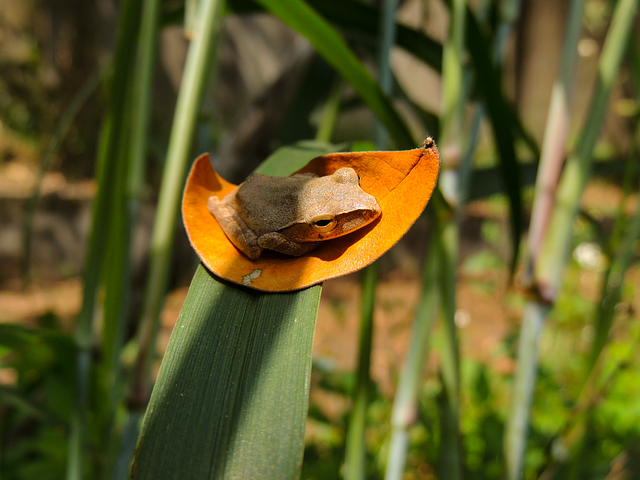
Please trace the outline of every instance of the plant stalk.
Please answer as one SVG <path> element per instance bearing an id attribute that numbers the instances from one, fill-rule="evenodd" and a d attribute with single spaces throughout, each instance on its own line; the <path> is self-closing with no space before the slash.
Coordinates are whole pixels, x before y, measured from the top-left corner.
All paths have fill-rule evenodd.
<path id="1" fill-rule="evenodd" d="M 163 303 L 168 277 L 182 190 L 199 110 L 214 42 L 214 38 L 221 10 L 222 0 L 201 0 L 199 7 L 199 28 L 189 48 L 169 142 L 167 157 L 159 196 L 158 205 L 151 242 L 149 275 L 145 291 L 140 331 L 140 346 L 134 383 L 136 401 L 142 406 L 147 404 L 151 365 L 155 356 L 155 340 L 159 326 L 159 316 Z"/>

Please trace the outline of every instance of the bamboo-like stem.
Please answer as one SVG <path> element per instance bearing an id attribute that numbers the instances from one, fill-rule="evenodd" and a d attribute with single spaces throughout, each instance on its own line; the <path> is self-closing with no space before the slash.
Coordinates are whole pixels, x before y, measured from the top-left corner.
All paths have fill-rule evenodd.
<path id="1" fill-rule="evenodd" d="M 146 404 L 150 379 L 150 369 L 155 353 L 154 346 L 159 323 L 159 316 L 166 288 L 177 219 L 184 179 L 198 114 L 205 83 L 221 6 L 221 0 L 201 0 L 199 7 L 199 27 L 188 52 L 169 142 L 168 150 L 151 242 L 149 275 L 146 287 L 141 318 L 140 348 L 137 363 L 135 384 L 137 401 L 142 405 Z"/>
<path id="2" fill-rule="evenodd" d="M 535 265 L 534 273 L 538 289 L 546 302 L 552 302 L 555 298 L 569 251 L 572 221 L 577 211 L 582 193 L 590 176 L 591 158 L 605 115 L 610 95 L 615 83 L 620 64 L 625 51 L 637 7 L 637 0 L 621 0 L 616 5 L 602 52 L 598 68 L 598 78 L 585 125 L 579 138 L 575 152 L 569 158 L 557 190 L 555 207 L 550 220 L 548 230 L 542 243 L 540 253 Z"/>
<path id="3" fill-rule="evenodd" d="M 434 248 L 438 251 L 440 270 L 438 274 L 439 288 L 441 295 L 441 310 L 443 341 L 440 347 L 441 363 L 441 372 L 444 389 L 441 429 L 441 469 L 449 479 L 460 479 L 462 462 L 459 437 L 459 362 L 457 332 L 454 320 L 455 310 L 455 291 L 459 238 L 458 228 L 454 217 L 443 218 L 438 223 Z M 465 100 L 464 75 L 465 29 L 467 6 L 465 0 L 452 0 L 451 5 L 451 18 L 449 36 L 443 50 L 442 84 L 443 107 L 441 117 L 440 151 L 444 165 L 457 165 L 462 157 L 462 123 Z M 437 211 L 443 212 L 444 208 L 435 198 L 431 200 Z"/>
<path id="4" fill-rule="evenodd" d="M 146 156 L 151 105 L 152 84 L 157 42 L 160 11 L 160 0 L 144 0 L 140 36 L 137 48 L 133 92 L 134 100 L 131 111 L 132 121 L 132 139 L 129 146 L 129 153 L 132 165 L 126 189 L 127 206 L 132 222 L 137 217 L 138 209 L 144 183 L 144 167 Z M 140 332 L 144 328 L 145 322 L 139 324 Z"/>
<path id="5" fill-rule="evenodd" d="M 361 314 L 356 382 L 353 397 L 353 404 L 350 415 L 345 446 L 345 460 L 343 476 L 346 480 L 364 480 L 366 476 L 366 443 L 365 439 L 366 417 L 371 393 L 372 381 L 370 375 L 371 354 L 373 333 L 373 319 L 375 299 L 375 291 L 378 279 L 379 267 L 378 261 L 363 270 Z"/>
<path id="6" fill-rule="evenodd" d="M 424 362 L 428 350 L 429 338 L 437 306 L 438 297 L 437 288 L 437 278 L 439 254 L 434 245 L 435 240 L 432 233 L 432 240 L 427 248 L 425 262 L 423 268 L 422 290 L 419 304 L 415 315 L 409 347 L 399 379 L 393 407 L 391 425 L 392 430 L 385 476 L 385 480 L 401 480 L 404 474 L 409 438 L 409 428 L 415 423 L 417 416 L 418 390 L 420 385 Z M 434 224 L 432 232 L 437 231 Z"/>
<path id="7" fill-rule="evenodd" d="M 353 405 L 349 422 L 345 450 L 345 456 L 344 475 L 346 480 L 364 480 L 366 476 L 366 444 L 365 440 L 366 422 L 366 414 L 368 409 L 371 386 L 370 368 L 373 333 L 373 317 L 375 302 L 375 292 L 378 279 L 379 268 L 378 261 L 364 269 L 362 283 L 362 307 L 359 350 L 356 384 L 353 399 Z M 384 0 L 380 20 L 380 27 L 381 35 L 378 55 L 379 77 L 378 82 L 383 93 L 388 96 L 391 91 L 392 83 L 392 76 L 390 62 L 390 54 L 395 38 L 395 12 L 398 0 Z M 388 134 L 384 125 L 376 118 L 374 134 L 374 140 L 378 149 L 386 149 L 388 140 Z"/>
<path id="8" fill-rule="evenodd" d="M 538 256 L 540 247 L 552 209 L 554 196 L 561 171 L 565 153 L 565 148 L 569 118 L 569 109 L 571 86 L 573 82 L 577 57 L 577 47 L 581 29 L 584 0 L 572 0 L 570 7 L 565 36 L 558 75 L 554 83 L 546 125 L 535 189 L 528 240 L 530 254 L 534 260 Z"/>
<path id="9" fill-rule="evenodd" d="M 378 56 L 378 83 L 383 93 L 388 96 L 391 92 L 393 79 L 390 61 L 391 50 L 395 42 L 396 32 L 395 12 L 396 12 L 398 0 L 384 0 L 381 5 L 380 26 L 380 36 Z M 387 130 L 380 120 L 376 118 L 374 134 L 374 141 L 379 150 L 386 150 L 388 142 L 388 134 Z"/>
<path id="10" fill-rule="evenodd" d="M 449 36 L 443 48 L 442 85 L 442 102 L 440 146 L 440 153 L 445 163 L 457 164 L 461 155 L 462 117 L 464 102 L 464 39 L 466 12 L 466 2 L 462 0 L 453 0 L 451 7 L 451 22 Z"/>
<path id="11" fill-rule="evenodd" d="M 521 478 L 531 404 L 535 386 L 538 361 L 537 342 L 544 320 L 555 299 L 567 258 L 571 239 L 571 225 L 590 174 L 591 156 L 606 112 L 606 108 L 632 25 L 637 4 L 636 0 L 621 0 L 616 6 L 599 64 L 597 83 L 585 126 L 582 131 L 576 150 L 570 157 L 561 178 L 555 197 L 555 205 L 549 221 L 547 211 L 550 199 L 537 200 L 530 250 L 534 256 L 533 271 L 534 290 L 538 297 L 528 302 L 523 315 L 523 324 L 517 360 L 518 369 L 514 383 L 514 396 L 505 434 L 505 453 L 507 465 L 507 479 L 514 480 Z M 571 76 L 573 48 L 581 16 L 580 5 L 572 5 L 571 15 L 563 59 L 569 64 L 563 66 L 554 90 L 555 103 L 550 113 L 549 128 L 543 151 L 543 159 L 548 165 L 543 166 L 538 178 L 541 183 L 536 195 L 548 196 L 547 189 L 553 187 L 557 163 L 561 160 L 560 143 L 563 127 L 566 120 L 561 118 L 566 112 L 566 94 Z"/>
<path id="12" fill-rule="evenodd" d="M 538 302 L 528 302 L 524 309 L 517 356 L 518 372 L 514 379 L 514 383 L 511 402 L 511 410 L 505 432 L 505 454 L 507 473 L 507 479 L 514 480 L 521 478 L 522 463 L 525 449 L 528 429 L 528 424 L 537 376 L 538 356 L 538 343 L 544 320 L 550 308 L 546 305 Z"/>
<path id="13" fill-rule="evenodd" d="M 530 254 L 534 259 L 538 257 L 541 242 L 545 233 L 564 156 L 564 147 L 566 139 L 569 111 L 569 94 L 574 72 L 578 39 L 580 33 L 584 0 L 574 0 L 571 4 L 558 76 L 554 84 L 537 178 L 528 243 Z M 538 338 L 549 309 L 547 305 L 531 300 L 524 309 L 517 359 L 518 370 L 515 375 L 511 408 L 505 431 L 504 449 L 508 480 L 520 479 L 528 429 L 528 424 L 537 376 L 538 354 Z"/>
<path id="14" fill-rule="evenodd" d="M 122 120 L 125 110 L 127 82 L 130 67 L 128 46 L 132 44 L 137 32 L 138 12 L 138 2 L 130 0 L 121 3 L 120 24 L 114 57 L 114 73 L 110 83 L 109 95 L 110 101 L 101 132 L 98 156 L 97 175 L 98 191 L 94 200 L 92 215 L 92 223 L 84 274 L 82 306 L 77 319 L 75 336 L 77 348 L 76 357 L 76 390 L 75 407 L 71 416 L 68 449 L 66 480 L 77 480 L 84 477 L 85 452 L 87 429 L 87 415 L 90 374 L 92 369 L 91 352 L 93 337 L 93 322 L 97 291 L 104 265 L 109 227 L 109 196 L 114 188 L 118 169 L 117 154 L 119 145 L 114 124 Z"/>
<path id="15" fill-rule="evenodd" d="M 119 354 L 122 344 L 125 326 L 128 318 L 130 283 L 131 278 L 130 243 L 134 222 L 130 217 L 126 202 L 126 191 L 131 163 L 128 155 L 131 127 L 130 107 L 133 93 L 128 83 L 125 99 L 126 108 L 122 119 L 114 129 L 114 143 L 117 147 L 115 158 L 117 163 L 116 177 L 109 198 L 110 209 L 109 214 L 108 245 L 104 270 L 104 291 L 102 339 L 101 351 L 103 355 L 99 367 L 101 384 L 104 390 L 107 407 L 105 410 L 111 413 L 115 411 L 120 389 L 116 388 L 119 371 Z"/>
<path id="16" fill-rule="evenodd" d="M 144 183 L 144 167 L 148 141 L 149 121 L 151 106 L 152 88 L 160 14 L 161 0 L 144 0 L 142 11 L 140 34 L 136 55 L 136 61 L 134 75 L 132 114 L 132 139 L 130 145 L 130 155 L 133 168 L 128 182 L 127 194 L 129 201 L 137 205 L 141 197 Z"/>

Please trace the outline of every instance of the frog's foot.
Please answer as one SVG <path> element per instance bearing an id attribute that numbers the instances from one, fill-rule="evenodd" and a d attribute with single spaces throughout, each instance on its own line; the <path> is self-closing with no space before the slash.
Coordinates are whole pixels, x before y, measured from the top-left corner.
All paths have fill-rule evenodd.
<path id="1" fill-rule="evenodd" d="M 236 212 L 229 208 L 216 196 L 210 196 L 207 202 L 208 209 L 218 222 L 229 240 L 241 251 L 248 257 L 253 260 L 258 259 L 263 249 L 258 245 L 258 241 L 257 237 L 254 233 L 239 216 Z"/>
<path id="2" fill-rule="evenodd" d="M 292 241 L 280 233 L 274 232 L 262 235 L 258 239 L 258 245 L 264 249 L 273 250 L 287 255 L 296 256 L 301 256 L 311 251 L 319 246 L 321 242 L 315 242 L 297 243 Z"/>

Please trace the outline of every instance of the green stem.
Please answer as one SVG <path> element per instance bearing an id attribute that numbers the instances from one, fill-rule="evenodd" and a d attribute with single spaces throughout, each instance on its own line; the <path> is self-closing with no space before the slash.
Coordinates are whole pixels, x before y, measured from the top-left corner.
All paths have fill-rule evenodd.
<path id="1" fill-rule="evenodd" d="M 366 418 L 372 381 L 370 377 L 370 369 L 373 329 L 373 317 L 375 302 L 375 292 L 378 280 L 379 266 L 377 261 L 364 270 L 362 284 L 362 309 L 357 381 L 355 389 L 354 401 L 349 424 L 347 436 L 345 458 L 345 478 L 349 480 L 362 480 L 366 478 L 366 444 L 365 440 Z M 380 46 L 378 54 L 379 76 L 379 83 L 383 94 L 388 96 L 391 91 L 392 83 L 392 77 L 390 63 L 390 54 L 395 36 L 395 12 L 398 0 L 384 0 L 382 7 L 383 11 L 380 17 L 380 29 L 381 33 Z M 374 135 L 377 148 L 382 150 L 386 148 L 388 137 L 386 126 L 377 118 Z"/>
<path id="2" fill-rule="evenodd" d="M 511 409 L 505 433 L 505 454 L 507 470 L 507 479 L 512 480 L 521 479 L 523 457 L 525 452 L 529 418 L 536 383 L 538 360 L 538 340 L 544 321 L 550 308 L 537 302 L 529 302 L 526 306 L 524 311 L 517 355 L 517 361 L 518 371 L 515 377 L 511 403 Z"/>
<path id="3" fill-rule="evenodd" d="M 331 140 L 332 135 L 338 115 L 344 82 L 340 77 L 335 79 L 324 107 L 316 134 L 315 138 L 316 140 L 329 143 Z"/>
<path id="4" fill-rule="evenodd" d="M 375 290 L 377 283 L 379 267 L 377 261 L 363 270 L 362 293 L 362 308 L 361 317 L 359 351 L 356 382 L 353 398 L 353 405 L 349 421 L 347 433 L 344 472 L 344 478 L 348 480 L 362 480 L 366 478 L 366 447 L 365 438 L 366 416 L 371 390 L 370 366 L 373 331 L 373 316 L 375 300 Z"/>
<path id="5" fill-rule="evenodd" d="M 571 236 L 571 226 L 583 192 L 590 175 L 593 151 L 605 116 L 608 103 L 632 27 L 637 7 L 637 0 L 620 0 L 616 5 L 600 59 L 596 86 L 585 125 L 579 138 L 575 152 L 569 157 L 557 191 L 555 207 L 550 220 L 548 230 L 542 243 L 539 257 L 535 266 L 535 276 L 538 283 L 538 289 L 546 302 L 553 302 L 557 294 L 561 277 L 569 252 Z"/>
<path id="6" fill-rule="evenodd" d="M 380 37 L 378 55 L 378 83 L 383 93 L 389 98 L 392 89 L 393 78 L 390 63 L 390 58 L 391 50 L 395 42 L 396 32 L 396 27 L 395 16 L 398 0 L 384 0 L 381 5 L 380 26 Z M 376 118 L 374 133 L 374 142 L 379 150 L 386 150 L 388 147 L 388 133 L 386 128 L 380 120 Z"/>
<path id="7" fill-rule="evenodd" d="M 544 236 L 551 212 L 555 193 L 565 155 L 565 146 L 569 117 L 569 103 L 577 56 L 577 47 L 582 25 L 582 13 L 584 5 L 584 0 L 572 0 L 567 25 L 559 72 L 554 84 L 545 131 L 536 185 L 528 242 L 531 255 L 534 259 L 538 256 L 541 242 Z"/>
<path id="8" fill-rule="evenodd" d="M 560 69 L 554 85 L 537 178 L 528 243 L 530 252 L 533 258 L 537 258 L 540 244 L 545 233 L 563 160 L 569 112 L 569 93 L 574 71 L 578 41 L 581 28 L 584 0 L 572 1 L 567 25 Z M 515 375 L 511 408 L 505 432 L 505 459 L 507 467 L 507 478 L 513 480 L 520 479 L 533 395 L 537 378 L 538 358 L 537 342 L 549 307 L 531 300 L 525 308 L 517 360 L 518 370 Z"/>
<path id="9" fill-rule="evenodd" d="M 437 278 L 439 254 L 434 246 L 435 241 L 433 237 L 426 253 L 425 263 L 423 269 L 422 292 L 414 321 L 410 343 L 399 380 L 394 402 L 392 416 L 392 431 L 385 475 L 385 480 L 399 480 L 403 478 L 409 441 L 409 429 L 415 422 L 417 418 L 418 402 L 418 391 L 421 384 L 423 368 L 428 349 L 429 338 L 436 310 L 437 296 Z"/>
<path id="10" fill-rule="evenodd" d="M 536 199 L 530 247 L 534 260 L 534 279 L 537 298 L 529 302 L 525 309 L 517 360 L 518 368 L 515 379 L 512 406 L 505 433 L 505 453 L 509 480 L 521 479 L 530 411 L 535 388 L 538 362 L 538 338 L 545 319 L 556 298 L 569 251 L 572 235 L 572 223 L 585 187 L 590 176 L 591 158 L 606 112 L 606 108 L 627 42 L 637 7 L 637 0 L 621 0 L 616 6 L 600 60 L 596 87 L 585 125 L 581 133 L 576 150 L 569 158 L 555 195 L 555 206 L 548 221 L 549 199 Z M 568 91 L 574 59 L 574 49 L 581 19 L 581 2 L 576 1 L 572 6 L 563 58 L 563 65 L 556 83 L 547 134 L 543 151 L 544 164 L 538 178 L 537 195 L 546 195 L 545 188 L 553 187 L 562 147 L 560 140 L 563 126 Z"/>
<path id="11" fill-rule="evenodd" d="M 83 478 L 84 472 L 87 425 L 88 393 L 91 369 L 91 350 L 93 339 L 93 320 L 97 291 L 104 265 L 107 246 L 107 233 L 109 229 L 109 197 L 114 188 L 118 171 L 118 162 L 116 156 L 119 144 L 114 124 L 121 122 L 124 115 L 127 84 L 131 63 L 129 49 L 137 33 L 139 14 L 137 1 L 129 0 L 122 3 L 119 24 L 119 29 L 114 58 L 114 73 L 110 83 L 109 95 L 110 103 L 102 128 L 98 154 L 97 177 L 98 189 L 93 206 L 91 231 L 88 248 L 84 276 L 82 307 L 77 319 L 75 336 L 77 348 L 76 357 L 76 403 L 70 420 L 69 449 L 66 480 L 77 480 Z"/>
<path id="12" fill-rule="evenodd" d="M 153 79 L 160 14 L 161 0 L 145 0 L 143 4 L 142 19 L 140 31 L 140 37 L 136 54 L 136 62 L 133 81 L 133 100 L 131 109 L 132 115 L 130 154 L 132 167 L 127 190 L 129 201 L 135 203 L 134 213 L 137 212 L 137 206 L 141 197 L 144 183 L 144 168 L 148 141 L 149 121 L 150 116 Z"/>
<path id="13" fill-rule="evenodd" d="M 141 336 L 136 378 L 136 399 L 144 405 L 148 396 L 148 390 L 151 364 L 155 356 L 154 348 L 167 281 L 184 179 L 207 75 L 207 71 L 213 50 L 214 38 L 222 4 L 222 0 L 201 0 L 199 15 L 199 29 L 189 48 L 169 142 L 167 157 L 159 196 L 158 205 L 151 242 L 149 275 L 144 297 L 143 310 L 141 317 Z"/>
<path id="14" fill-rule="evenodd" d="M 440 347 L 442 380 L 444 385 L 441 430 L 441 450 L 440 454 L 442 470 L 449 479 L 460 479 L 462 462 L 459 437 L 459 359 L 457 333 L 454 320 L 456 303 L 455 294 L 456 276 L 459 242 L 459 232 L 454 216 L 442 215 L 437 224 L 433 248 L 437 250 L 439 257 L 438 283 L 441 294 L 441 310 L 443 341 Z M 443 86 L 442 99 L 443 103 L 440 138 L 442 158 L 444 163 L 458 164 L 462 156 L 462 121 L 465 102 L 464 72 L 465 39 L 467 7 L 465 0 L 453 0 L 451 7 L 451 20 L 449 36 L 443 50 L 442 82 Z M 437 197 L 431 200 L 437 212 L 445 212 Z"/>

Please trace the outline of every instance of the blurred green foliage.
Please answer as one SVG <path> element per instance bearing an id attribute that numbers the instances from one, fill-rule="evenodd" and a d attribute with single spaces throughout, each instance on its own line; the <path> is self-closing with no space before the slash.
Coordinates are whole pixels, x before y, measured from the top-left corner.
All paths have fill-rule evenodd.
<path id="1" fill-rule="evenodd" d="M 565 287 L 559 297 L 542 339 L 540 370 L 531 422 L 531 430 L 525 462 L 525 479 L 538 479 L 547 467 L 571 454 L 561 439 L 575 425 L 577 415 L 576 404 L 582 388 L 585 357 L 590 344 L 595 299 L 586 298 L 580 284 L 580 277 L 593 272 L 573 263 L 566 273 Z M 610 473 L 613 461 L 626 453 L 631 460 L 640 447 L 640 356 L 637 351 L 640 340 L 640 324 L 637 312 L 623 309 L 634 301 L 638 284 L 628 284 L 622 302 L 614 337 L 608 345 L 605 356 L 606 360 L 597 376 L 598 389 L 589 414 L 591 418 L 582 440 L 586 447 L 577 460 L 580 464 L 580 478 L 604 478 Z M 460 427 L 464 451 L 465 478 L 476 480 L 502 479 L 505 475 L 502 457 L 505 419 L 508 413 L 511 384 L 511 374 L 515 353 L 507 338 L 493 348 L 491 359 L 482 361 L 470 356 L 464 357 L 461 374 L 462 384 L 462 402 Z M 416 423 L 411 427 L 406 478 L 431 478 L 438 463 L 439 437 L 438 401 L 443 384 L 436 378 L 427 378 L 420 394 L 420 412 Z M 345 439 L 345 417 L 332 421 L 321 414 L 319 408 L 311 404 L 310 409 L 312 440 L 307 444 L 302 479 L 340 479 L 339 462 Z M 370 410 L 367 436 L 372 465 L 383 465 L 387 454 L 385 441 L 393 402 L 378 393 Z M 348 373 L 325 368 L 315 369 L 316 387 L 347 399 L 352 381 Z M 489 246 L 466 261 L 462 269 L 477 275 L 495 272 L 495 256 Z M 630 460 L 625 472 L 636 479 L 640 472 Z M 382 478 L 373 468 L 370 478 Z M 495 294 L 492 290 L 481 294 L 489 298 Z M 504 359 L 510 359 L 510 367 L 505 369 Z M 636 266 L 632 273 L 636 279 L 639 273 Z M 446 478 L 446 473 L 440 472 L 437 478 Z M 484 220 L 490 226 L 495 220 Z M 464 282 L 476 283 L 472 278 Z"/>

